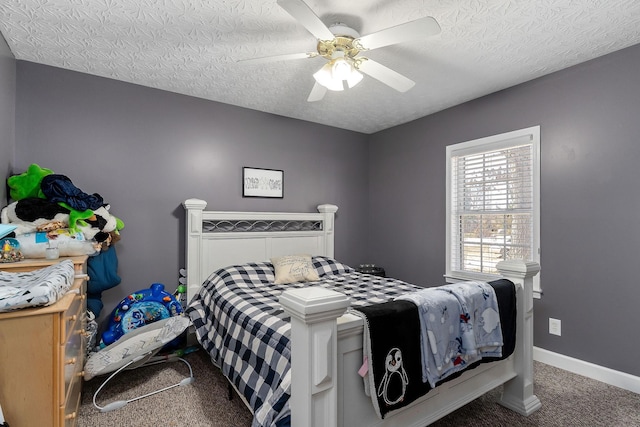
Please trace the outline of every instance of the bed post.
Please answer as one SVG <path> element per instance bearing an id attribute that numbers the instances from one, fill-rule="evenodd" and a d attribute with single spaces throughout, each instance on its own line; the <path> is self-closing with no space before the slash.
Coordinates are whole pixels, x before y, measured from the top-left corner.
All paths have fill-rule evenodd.
<path id="1" fill-rule="evenodd" d="M 338 206 L 330 204 L 323 204 L 317 206 L 317 210 L 324 215 L 323 226 L 325 247 L 325 251 L 324 255 L 333 258 L 334 256 L 334 241 L 333 237 L 334 233 L 334 222 L 335 214 L 338 210 Z"/>
<path id="2" fill-rule="evenodd" d="M 187 272 L 187 302 L 198 292 L 202 284 L 199 282 L 202 254 L 200 253 L 202 234 L 202 214 L 207 205 L 206 201 L 198 199 L 189 199 L 183 202 L 183 206 L 186 210 L 185 221 L 186 226 L 185 241 L 185 268 Z"/>
<path id="3" fill-rule="evenodd" d="M 348 297 L 337 292 L 318 287 L 308 287 L 286 291 L 281 296 L 279 300 L 285 312 L 291 315 L 291 395 L 290 402 L 292 426 L 319 427 L 336 427 L 338 418 L 337 375 L 337 326 L 336 319 L 344 313 L 350 304 Z"/>
<path id="4" fill-rule="evenodd" d="M 504 384 L 503 391 L 500 404 L 523 415 L 528 416 L 541 407 L 541 402 L 534 393 L 533 386 L 533 278 L 540 270 L 540 265 L 535 262 L 527 262 L 520 260 L 506 260 L 498 263 L 497 268 L 500 274 L 516 284 L 517 304 L 517 336 L 514 354 L 514 363 L 517 376 Z"/>

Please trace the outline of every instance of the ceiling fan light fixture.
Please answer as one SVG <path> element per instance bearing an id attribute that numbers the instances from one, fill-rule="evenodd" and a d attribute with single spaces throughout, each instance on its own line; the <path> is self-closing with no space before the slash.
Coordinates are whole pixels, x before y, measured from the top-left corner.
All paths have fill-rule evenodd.
<path id="1" fill-rule="evenodd" d="M 331 61 L 330 64 L 332 63 L 332 78 L 340 80 L 348 80 L 354 70 L 353 67 L 352 62 L 342 57 L 343 58 L 337 58 Z"/>
<path id="2" fill-rule="evenodd" d="M 340 91 L 344 90 L 344 82 L 346 82 L 348 87 L 352 88 L 356 85 L 363 79 L 363 75 L 355 68 L 354 61 L 350 58 L 346 58 L 342 56 L 338 56 L 326 64 L 313 75 L 317 83 L 332 91 Z"/>
<path id="3" fill-rule="evenodd" d="M 344 90 L 343 81 L 334 78 L 332 72 L 332 65 L 330 62 L 326 64 L 313 75 L 313 76 L 317 83 L 332 91 L 340 91 Z"/>

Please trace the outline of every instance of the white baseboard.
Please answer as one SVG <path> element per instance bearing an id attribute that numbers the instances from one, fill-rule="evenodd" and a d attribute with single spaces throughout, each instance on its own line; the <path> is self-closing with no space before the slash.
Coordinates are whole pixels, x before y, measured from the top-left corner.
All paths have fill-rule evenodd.
<path id="1" fill-rule="evenodd" d="M 603 382 L 607 384 L 631 391 L 640 394 L 640 377 L 635 376 L 608 368 L 597 365 L 540 348 L 534 346 L 533 351 L 533 356 L 534 360 L 580 375 Z"/>

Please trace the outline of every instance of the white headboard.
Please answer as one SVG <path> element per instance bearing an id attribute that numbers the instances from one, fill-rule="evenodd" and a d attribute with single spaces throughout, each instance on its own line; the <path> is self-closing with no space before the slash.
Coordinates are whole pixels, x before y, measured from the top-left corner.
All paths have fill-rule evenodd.
<path id="1" fill-rule="evenodd" d="M 217 269 L 231 265 L 252 262 L 268 261 L 271 257 L 296 254 L 324 255 L 334 258 L 334 216 L 339 207 L 328 204 L 319 205 L 317 213 L 248 212 L 206 211 L 206 201 L 198 199 L 188 199 L 182 203 L 186 211 L 185 250 L 185 261 L 187 273 L 187 301 L 191 300 L 208 276 Z"/>

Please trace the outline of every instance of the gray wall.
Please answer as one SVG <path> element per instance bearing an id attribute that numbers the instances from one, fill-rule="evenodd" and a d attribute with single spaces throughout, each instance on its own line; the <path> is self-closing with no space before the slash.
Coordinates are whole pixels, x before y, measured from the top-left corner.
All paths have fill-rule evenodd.
<path id="1" fill-rule="evenodd" d="M 426 285 L 441 284 L 445 265 L 445 147 L 451 144 L 541 124 L 541 283 L 544 294 L 535 304 L 535 345 L 556 352 L 634 375 L 640 375 L 640 368 L 636 361 L 640 348 L 635 317 L 640 297 L 637 275 L 640 243 L 640 231 L 636 217 L 640 209 L 640 77 L 640 45 L 577 66 L 374 135 L 370 141 L 370 186 L 371 228 L 371 260 L 382 264 L 392 275 Z M 562 337 L 548 335 L 548 317 L 562 320 Z"/>
<path id="2" fill-rule="evenodd" d="M 2 180 L 2 184 L 0 184 L 0 206 L 6 205 L 7 195 L 5 180 L 11 173 L 14 155 L 15 139 L 15 104 L 16 82 L 16 62 L 11 52 L 2 35 L 0 33 L 0 180 Z"/>
<path id="3" fill-rule="evenodd" d="M 110 311 L 121 298 L 154 282 L 163 282 L 173 292 L 177 283 L 179 268 L 183 266 L 183 242 L 184 216 L 181 202 L 194 196 L 209 201 L 208 209 L 222 210 L 293 211 L 314 211 L 318 204 L 331 203 L 339 206 L 336 222 L 336 256 L 350 263 L 361 263 L 366 249 L 366 220 L 368 167 L 365 135 L 300 121 L 28 62 L 18 61 L 16 147 L 15 169 L 22 173 L 31 162 L 68 176 L 76 186 L 88 193 L 98 192 L 111 206 L 111 212 L 125 222 L 122 239 L 116 246 L 123 284 L 104 294 L 105 311 Z M 284 170 L 284 199 L 242 198 L 241 183 L 243 165 Z"/>

